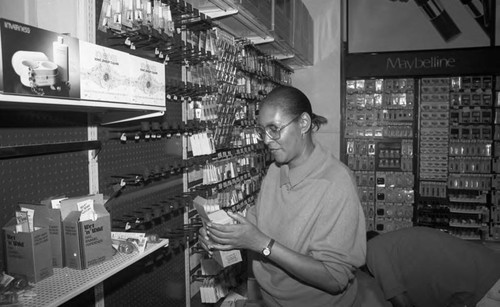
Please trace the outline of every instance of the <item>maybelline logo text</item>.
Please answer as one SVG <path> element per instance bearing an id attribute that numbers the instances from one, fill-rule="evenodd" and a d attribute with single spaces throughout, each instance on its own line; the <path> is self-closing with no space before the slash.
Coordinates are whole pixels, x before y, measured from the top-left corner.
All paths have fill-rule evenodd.
<path id="1" fill-rule="evenodd" d="M 4 23 L 4 27 L 8 29 L 9 29 L 26 33 L 26 34 L 30 34 L 30 29 L 29 27 L 16 24 L 5 21 Z"/>
<path id="2" fill-rule="evenodd" d="M 445 68 L 450 68 L 455 67 L 456 59 L 454 58 L 441 58 L 438 56 L 434 56 L 426 58 L 419 58 L 407 59 L 398 57 L 396 58 L 387 58 L 386 69 L 400 69 L 409 70 L 422 69 Z"/>

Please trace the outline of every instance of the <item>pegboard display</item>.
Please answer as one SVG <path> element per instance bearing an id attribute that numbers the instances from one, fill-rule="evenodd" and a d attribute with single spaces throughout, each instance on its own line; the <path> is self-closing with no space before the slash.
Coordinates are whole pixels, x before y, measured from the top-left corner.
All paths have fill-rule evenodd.
<path id="1" fill-rule="evenodd" d="M 0 147 L 13 147 L 78 143 L 79 147 L 72 147 L 59 154 L 60 147 L 44 146 L 51 150 L 42 155 L 31 150 L 23 152 L 24 157 L 0 156 L 2 215 L 0 221 L 3 225 L 13 216 L 16 202 L 37 202 L 50 196 L 79 196 L 95 190 L 98 179 L 98 191 L 111 199 L 105 204 L 111 218 L 113 231 L 136 230 L 156 234 L 171 241 L 169 249 L 127 268 L 104 281 L 104 298 L 106 306 L 189 306 L 189 295 L 186 299 L 186 274 L 186 254 L 188 248 L 196 243 L 199 223 L 192 218 L 193 224 L 185 225 L 188 216 L 186 208 L 191 208 L 190 197 L 184 184 L 188 167 L 202 164 L 202 157 L 195 163 L 185 159 L 187 138 L 197 133 L 205 133 L 214 127 L 215 139 L 222 140 L 217 148 L 225 150 L 243 146 L 241 134 L 233 138 L 233 130 L 237 115 L 243 112 L 242 102 L 235 103 L 236 96 L 253 101 L 270 88 L 267 78 L 276 78 L 274 61 L 260 57 L 252 58 L 255 70 L 244 72 L 248 76 L 239 81 L 237 56 L 243 45 L 233 37 L 216 38 L 218 31 L 209 19 L 184 1 L 166 0 L 157 3 L 168 4 L 175 22 L 157 33 L 145 33 L 134 32 L 133 43 L 141 47 L 128 50 L 132 54 L 166 64 L 165 88 L 166 94 L 166 113 L 160 117 L 105 125 L 98 122 L 99 115 L 89 112 L 45 111 L 2 111 L 0 118 Z M 217 119 L 211 118 L 215 126 L 198 125 L 200 117 L 187 119 L 185 107 L 188 101 L 200 100 L 207 95 L 217 95 L 217 102 L 209 113 L 208 105 L 204 115 L 224 114 L 230 109 L 230 115 L 224 117 L 224 129 L 216 129 Z M 97 32 L 98 45 L 127 49 L 127 41 L 116 42 L 125 38 L 123 30 L 115 28 Z M 87 290 L 69 305 L 91 305 L 92 290 Z M 252 122 L 241 119 L 235 124 L 240 132 Z M 96 4 L 97 16 L 107 2 L 98 0 Z M 95 149 L 95 161 L 89 161 L 89 149 Z M 116 19 L 110 19 L 105 25 L 113 24 Z M 162 32 L 172 29 L 177 29 L 171 33 Z M 101 28 L 104 23 L 98 23 L 96 28 Z M 228 104 L 228 108 L 216 108 Z M 166 7 L 161 9 L 163 15 L 166 11 Z M 237 155 L 247 155 L 240 151 Z"/>
<path id="2" fill-rule="evenodd" d="M 131 225 L 142 223 L 142 225 L 136 225 L 138 229 L 150 231 L 154 227 L 168 223 L 173 218 L 171 217 L 179 214 L 175 211 L 184 209 L 178 205 L 171 209 L 169 202 L 177 196 L 182 194 L 182 180 L 172 178 L 163 183 L 149 185 L 144 187 L 140 190 L 130 193 L 124 193 L 107 202 L 107 207 L 111 214 L 113 228 L 118 229 L 122 228 L 122 232 L 125 226 L 122 222 L 130 221 Z M 161 204 L 161 212 L 156 211 L 154 207 Z"/>
<path id="3" fill-rule="evenodd" d="M 72 152 L 46 155 L 37 155 L 13 158 L 0 158 L 0 223 L 2 227 L 14 216 L 18 203 L 23 202 L 37 203 L 46 197 L 59 195 L 74 196 L 88 193 L 88 180 L 89 176 L 87 151 Z M 87 129 L 86 125 L 87 113 L 60 112 L 3 110 L 0 113 L 0 148 L 4 148 L 29 145 L 58 144 L 87 140 Z M 0 250 L 3 250 L 3 235 L 0 239 Z M 0 267 L 4 268 L 3 257 L 0 261 Z"/>
<path id="4" fill-rule="evenodd" d="M 169 238 L 170 242 L 168 253 L 158 254 L 147 262 L 141 262 L 130 267 L 104 282 L 105 306 L 185 306 L 184 269 L 184 254 L 183 249 L 186 243 L 181 239 L 172 238 L 171 234 L 183 227 L 183 208 L 178 206 L 174 208 L 168 213 L 164 212 L 158 216 L 154 214 L 153 206 L 172 200 L 183 192 L 182 177 L 170 178 L 167 182 L 144 187 L 132 193 L 124 193 L 108 203 L 112 219 L 115 226 L 117 220 L 130 218 L 141 219 L 146 212 L 152 213 L 149 220 L 141 220 L 140 224 L 135 225 L 138 231 L 144 231 L 158 234 L 162 237 Z M 117 231 L 123 231 L 123 229 L 113 229 Z M 124 279 L 128 281 L 123 283 Z"/>
<path id="5" fill-rule="evenodd" d="M 353 172 L 356 178 L 359 196 L 365 215 L 367 229 L 385 232 L 412 226 L 415 177 L 413 147 L 415 103 L 415 81 L 412 77 L 398 79 L 359 79 L 346 81 L 346 97 L 343 109 L 345 116 L 344 140 L 345 146 L 345 157 L 344 161 Z"/>
<path id="6" fill-rule="evenodd" d="M 62 112 L 26 111 L 2 110 L 0 113 L 0 146 L 5 147 L 59 143 L 82 141 L 87 141 L 87 115 L 84 113 Z"/>
<path id="7" fill-rule="evenodd" d="M 86 152 L 73 153 L 43 156 L 26 158 L 0 160 L 0 165 L 2 182 L 0 186 L 1 203 L 15 205 L 18 201 L 37 202 L 47 197 L 60 195 L 73 196 L 88 193 L 88 164 Z M 3 208 L 2 213 L 9 216 L 14 213 Z"/>
<path id="8" fill-rule="evenodd" d="M 118 307 L 129 306 L 149 306 L 153 307 L 158 306 L 185 306 L 184 269 L 184 254 L 179 249 L 171 250 L 168 254 L 162 253 L 156 253 L 153 258 L 148 261 L 142 261 L 130 267 L 109 279 L 104 282 L 105 306 L 114 306 Z M 127 279 L 127 283 L 122 282 Z"/>
<path id="9" fill-rule="evenodd" d="M 113 196 L 106 205 L 111 217 L 113 231 L 125 231 L 125 221 L 131 222 L 132 230 L 156 233 L 162 237 L 169 238 L 171 243 L 167 253 L 158 253 L 147 261 L 141 261 L 122 271 L 104 282 L 105 306 L 185 306 L 184 267 L 184 253 L 181 241 L 170 238 L 170 233 L 176 229 L 182 228 L 183 222 L 182 207 L 172 205 L 171 211 L 168 201 L 183 193 L 182 172 L 182 139 L 176 133 L 182 133 L 182 104 L 178 102 L 167 103 L 167 111 L 164 116 L 149 119 L 145 122 L 132 121 L 108 126 L 98 126 L 98 138 L 102 143 L 102 147 L 98 154 L 99 182 L 99 190 L 107 196 Z M 128 182 L 118 193 L 113 189 L 122 179 L 132 174 L 147 180 L 135 184 Z M 161 213 L 154 209 L 157 205 L 163 203 Z M 120 138 L 124 132 L 128 137 L 126 141 Z M 151 135 L 160 136 L 152 139 Z"/>
<path id="10" fill-rule="evenodd" d="M 113 193 L 113 186 L 120 182 L 120 178 L 129 177 L 135 175 L 142 177 L 157 176 L 161 173 L 170 172 L 172 168 L 179 169 L 182 165 L 182 151 L 180 135 L 175 135 L 180 132 L 182 120 L 182 103 L 167 103 L 167 111 L 164 116 L 150 119 L 144 122 L 127 122 L 119 125 L 103 126 L 98 127 L 98 138 L 102 143 L 102 147 L 98 154 L 99 172 L 99 191 L 109 196 Z M 127 186 L 126 190 L 137 190 L 141 187 Z"/>
<path id="11" fill-rule="evenodd" d="M 356 175 L 360 197 L 367 217 L 367 228 L 383 232 L 393 231 L 399 228 L 414 226 L 425 226 L 438 228 L 458 237 L 468 240 L 498 240 L 496 218 L 496 207 L 495 160 L 499 157 L 494 145 L 495 105 L 494 101 L 495 77 L 490 75 L 463 75 L 459 76 L 438 76 L 392 79 L 388 78 L 347 80 L 344 108 L 344 160 Z M 404 93 L 397 92 L 402 88 L 406 89 Z M 387 87 L 388 80 L 392 85 Z"/>
<path id="12" fill-rule="evenodd" d="M 113 186 L 119 183 L 122 178 L 128 177 L 136 175 L 144 177 L 162 172 L 168 172 L 171 167 L 177 167 L 182 160 L 182 157 L 173 155 L 167 153 L 170 141 L 166 139 L 152 141 L 146 141 L 142 140 L 138 142 L 133 141 L 124 143 L 117 141 L 110 141 L 104 142 L 101 150 L 98 155 L 100 192 L 109 196 L 113 191 Z M 127 191 L 141 189 L 130 184 L 123 189 Z"/>

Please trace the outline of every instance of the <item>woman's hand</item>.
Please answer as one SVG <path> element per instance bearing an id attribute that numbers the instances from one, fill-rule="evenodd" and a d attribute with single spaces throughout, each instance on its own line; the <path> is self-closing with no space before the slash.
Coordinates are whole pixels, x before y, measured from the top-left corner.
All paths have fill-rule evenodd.
<path id="1" fill-rule="evenodd" d="M 266 245 L 269 240 L 269 238 L 258 229 L 255 225 L 248 221 L 245 217 L 238 213 L 234 213 L 227 211 L 228 215 L 238 223 L 225 225 L 213 223 L 207 223 L 205 237 L 201 239 L 208 249 L 226 250 L 239 249 L 247 249 L 255 251 L 259 251 Z"/>
<path id="2" fill-rule="evenodd" d="M 198 239 L 200 246 L 204 249 L 211 255 L 212 255 L 212 253 L 211 249 L 213 249 L 212 246 L 214 243 L 208 236 L 207 231 L 205 227 L 201 227 L 199 230 L 199 235 Z"/>

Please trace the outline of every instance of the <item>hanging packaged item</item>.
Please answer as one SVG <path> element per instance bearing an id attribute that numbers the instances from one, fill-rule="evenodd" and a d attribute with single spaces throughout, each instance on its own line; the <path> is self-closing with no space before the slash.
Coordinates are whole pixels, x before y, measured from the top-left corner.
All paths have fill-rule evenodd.
<path id="1" fill-rule="evenodd" d="M 61 212 L 63 221 L 63 225 L 65 252 L 65 258 L 66 266 L 75 269 L 85 269 L 91 266 L 99 264 L 112 258 L 113 253 L 111 235 L 111 223 L 109 214 L 105 208 L 102 194 L 94 194 L 85 196 L 68 198 L 61 201 Z"/>

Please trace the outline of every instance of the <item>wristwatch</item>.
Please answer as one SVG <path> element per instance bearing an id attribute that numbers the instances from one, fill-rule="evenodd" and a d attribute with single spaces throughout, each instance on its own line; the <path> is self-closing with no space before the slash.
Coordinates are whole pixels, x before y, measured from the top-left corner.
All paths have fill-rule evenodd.
<path id="1" fill-rule="evenodd" d="M 266 257 L 269 257 L 271 255 L 271 251 L 272 247 L 274 244 L 275 240 L 273 239 L 271 239 L 267 246 L 262 250 L 262 255 Z"/>

